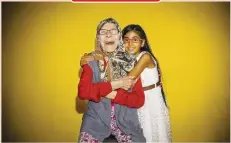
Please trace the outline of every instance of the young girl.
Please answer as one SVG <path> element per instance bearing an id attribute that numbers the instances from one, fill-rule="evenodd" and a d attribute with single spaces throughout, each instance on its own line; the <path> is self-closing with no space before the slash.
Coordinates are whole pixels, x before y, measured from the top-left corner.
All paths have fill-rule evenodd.
<path id="1" fill-rule="evenodd" d="M 125 27 L 122 32 L 122 36 L 125 48 L 127 52 L 136 55 L 138 63 L 136 65 L 130 72 L 128 75 L 137 77 L 135 78 L 141 77 L 142 84 L 145 95 L 145 102 L 143 106 L 138 109 L 138 113 L 139 121 L 143 130 L 143 132 L 147 142 L 171 142 L 171 129 L 168 109 L 163 90 L 161 83 L 161 75 L 158 63 L 152 52 L 148 42 L 147 36 L 141 26 L 132 24 Z M 82 65 L 91 60 L 89 56 L 84 56 L 81 61 L 81 65 Z M 117 91 L 114 91 L 110 93 L 111 96 L 116 95 Z"/>
<path id="2" fill-rule="evenodd" d="M 171 129 L 170 124 L 169 113 L 163 90 L 161 83 L 161 75 L 158 63 L 152 52 L 148 42 L 147 36 L 141 26 L 137 25 L 128 25 L 122 30 L 124 44 L 127 52 L 131 53 L 137 56 L 138 62 L 134 69 L 128 74 L 136 77 L 141 76 L 142 85 L 145 93 L 145 105 L 138 109 L 138 114 L 140 123 L 147 141 L 148 142 L 171 142 Z"/>

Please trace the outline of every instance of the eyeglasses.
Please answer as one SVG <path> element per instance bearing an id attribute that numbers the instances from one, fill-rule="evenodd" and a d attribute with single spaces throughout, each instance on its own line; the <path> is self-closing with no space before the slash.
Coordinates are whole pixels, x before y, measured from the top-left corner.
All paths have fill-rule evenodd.
<path id="1" fill-rule="evenodd" d="M 116 29 L 112 29 L 108 30 L 104 29 L 101 29 L 99 32 L 100 35 L 105 35 L 109 32 L 113 35 L 114 35 L 118 34 L 118 30 Z"/>
<path id="2" fill-rule="evenodd" d="M 140 43 L 138 42 L 142 41 L 142 39 L 136 38 L 128 39 L 130 38 L 125 38 L 123 39 L 124 43 L 129 43 L 131 41 L 133 43 Z"/>

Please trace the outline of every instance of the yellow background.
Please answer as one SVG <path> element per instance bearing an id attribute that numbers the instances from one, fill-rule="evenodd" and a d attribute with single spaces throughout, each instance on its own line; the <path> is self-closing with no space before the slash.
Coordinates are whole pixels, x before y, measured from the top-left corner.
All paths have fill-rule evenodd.
<path id="1" fill-rule="evenodd" d="M 80 57 L 85 53 L 93 50 L 97 24 L 106 17 L 114 17 L 123 27 L 132 23 L 139 24 L 145 29 L 152 49 L 159 61 L 163 74 L 164 86 L 170 108 L 173 137 L 173 142 L 186 141 L 198 141 L 202 142 L 209 141 L 229 141 L 230 93 L 230 74 L 230 66 L 229 59 L 230 53 L 229 3 L 213 2 L 199 3 L 171 3 L 147 4 L 89 4 L 53 3 L 3 3 L 2 76 L 2 101 L 3 141 L 51 141 L 56 142 L 77 141 L 82 115 L 75 112 L 75 98 L 77 94 L 78 74 Z"/>

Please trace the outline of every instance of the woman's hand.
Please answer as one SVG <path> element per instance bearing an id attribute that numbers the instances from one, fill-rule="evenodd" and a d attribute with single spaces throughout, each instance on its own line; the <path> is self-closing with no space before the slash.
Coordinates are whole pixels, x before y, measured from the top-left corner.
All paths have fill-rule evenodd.
<path id="1" fill-rule="evenodd" d="M 111 83 L 113 91 L 114 90 L 121 88 L 125 89 L 126 90 L 130 89 L 134 84 L 135 80 L 133 78 L 135 77 L 131 76 L 127 76 L 125 77 L 118 79 L 120 80 L 112 81 Z"/>
<path id="2" fill-rule="evenodd" d="M 122 88 L 125 90 L 127 90 L 131 88 L 135 83 L 137 81 L 134 80 L 134 76 L 127 76 L 125 77 L 124 77 L 120 79 L 122 84 L 121 87 Z"/>
<path id="3" fill-rule="evenodd" d="M 116 97 L 117 91 L 113 91 L 106 96 L 105 97 L 112 100 Z"/>
<path id="4" fill-rule="evenodd" d="M 86 64 L 91 61 L 95 59 L 94 58 L 93 56 L 89 56 L 89 55 L 85 53 L 84 56 L 81 57 L 80 64 L 82 67 L 85 63 Z"/>

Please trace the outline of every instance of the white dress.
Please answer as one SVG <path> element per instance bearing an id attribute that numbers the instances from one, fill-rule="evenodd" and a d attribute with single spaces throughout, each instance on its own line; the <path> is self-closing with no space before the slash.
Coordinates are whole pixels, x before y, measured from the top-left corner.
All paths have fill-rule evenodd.
<path id="1" fill-rule="evenodd" d="M 152 89 L 145 91 L 144 90 L 145 96 L 145 105 L 138 109 L 138 115 L 141 126 L 143 128 L 143 132 L 147 142 L 171 142 L 171 130 L 169 114 L 168 108 L 166 106 L 164 100 L 162 96 L 161 87 L 159 86 Z M 143 87 L 151 85 L 157 83 L 159 80 L 157 66 L 153 68 L 145 68 L 141 74 L 141 78 L 142 84 Z M 145 53 L 149 53 L 143 51 L 138 55 L 137 60 L 141 59 L 139 58 Z M 155 66 L 157 64 L 153 57 L 153 62 L 155 62 Z"/>

